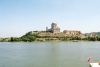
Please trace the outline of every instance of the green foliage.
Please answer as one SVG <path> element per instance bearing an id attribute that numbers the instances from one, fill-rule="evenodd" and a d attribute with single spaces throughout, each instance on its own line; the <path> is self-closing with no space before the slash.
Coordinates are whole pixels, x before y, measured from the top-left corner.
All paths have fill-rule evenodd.
<path id="1" fill-rule="evenodd" d="M 22 41 L 27 42 L 32 42 L 36 40 L 36 38 L 38 38 L 37 41 L 39 41 L 39 38 L 46 38 L 44 39 L 48 41 L 53 40 L 61 40 L 65 41 L 72 40 L 82 40 L 95 41 L 100 41 L 100 37 L 99 36 L 89 37 L 84 38 L 80 39 L 82 38 L 78 36 L 62 36 L 64 35 L 60 36 L 62 35 L 58 36 L 60 35 L 57 36 L 56 32 L 54 35 L 50 34 L 52 35 L 47 35 L 47 34 L 42 36 L 42 35 L 37 34 L 39 33 L 33 34 L 32 34 L 29 32 L 27 33 L 21 37 L 11 37 L 11 39 L 7 38 L 2 38 L 0 41 L 1 42 L 8 42 L 6 41 L 11 42 L 18 42 Z M 46 33 L 47 32 L 52 32 L 50 31 L 41 31 Z M 100 32 L 97 33 L 100 34 Z M 35 32 L 37 32 L 36 30 Z"/>
<path id="2" fill-rule="evenodd" d="M 7 42 L 7 40 L 6 39 L 2 39 L 0 42 Z"/>
<path id="3" fill-rule="evenodd" d="M 37 38 L 38 36 L 39 35 L 35 34 L 26 33 L 25 35 L 21 37 L 22 41 L 28 42 L 27 41 L 31 42 L 36 40 L 36 36 Z"/>
<path id="4" fill-rule="evenodd" d="M 53 32 L 51 30 L 47 30 L 49 31 L 45 31 L 48 32 Z"/>
<path id="5" fill-rule="evenodd" d="M 100 32 L 92 32 L 95 34 L 99 36 L 100 36 Z"/>
<path id="6" fill-rule="evenodd" d="M 81 38 L 79 37 L 77 37 L 76 40 L 81 40 Z"/>
<path id="7" fill-rule="evenodd" d="M 28 36 L 26 37 L 22 37 L 22 41 L 28 42 L 27 41 L 31 42 L 36 40 L 36 37 L 32 36 Z"/>
<path id="8" fill-rule="evenodd" d="M 33 36 L 37 37 L 39 35 L 37 34 L 30 34 L 30 32 L 27 33 L 21 37 L 32 36 Z"/>
<path id="9" fill-rule="evenodd" d="M 96 38 L 94 37 L 88 37 L 88 40 L 91 41 L 96 41 Z"/>
<path id="10" fill-rule="evenodd" d="M 100 41 L 100 37 L 96 36 L 98 37 L 96 37 L 98 41 Z"/>
<path id="11" fill-rule="evenodd" d="M 82 38 L 82 40 L 88 40 L 88 38 Z"/>
<path id="12" fill-rule="evenodd" d="M 13 42 L 20 42 L 21 40 L 21 38 L 13 37 L 11 37 L 10 41 Z"/>
<path id="13" fill-rule="evenodd" d="M 22 41 L 27 42 L 27 41 L 31 42 L 36 40 L 37 34 L 33 34 L 27 33 L 21 37 L 17 38 L 19 37 L 10 37 L 12 38 L 8 41 L 13 42 L 18 42 Z"/>
<path id="14" fill-rule="evenodd" d="M 81 40 L 81 38 L 79 37 L 71 37 L 71 40 Z"/>

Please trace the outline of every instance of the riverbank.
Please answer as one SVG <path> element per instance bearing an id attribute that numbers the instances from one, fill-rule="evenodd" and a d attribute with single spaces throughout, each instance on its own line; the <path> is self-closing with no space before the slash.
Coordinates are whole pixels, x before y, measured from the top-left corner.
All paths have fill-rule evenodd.
<path id="1" fill-rule="evenodd" d="M 31 42 L 38 41 L 42 42 L 49 41 L 59 41 L 57 42 L 64 41 L 71 41 L 75 42 L 82 41 L 100 41 L 100 37 L 98 36 L 94 37 L 96 36 L 89 37 L 91 36 L 87 36 L 83 37 L 76 35 L 78 36 L 52 36 L 44 35 L 46 36 L 41 36 L 37 34 L 33 34 L 27 33 L 26 34 L 20 37 L 16 37 L 4 38 L 0 38 L 0 42 Z"/>

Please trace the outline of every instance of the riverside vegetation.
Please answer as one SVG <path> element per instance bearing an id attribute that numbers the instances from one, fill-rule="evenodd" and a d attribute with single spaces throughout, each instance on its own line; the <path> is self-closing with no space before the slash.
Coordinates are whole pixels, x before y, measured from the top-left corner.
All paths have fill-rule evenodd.
<path id="1" fill-rule="evenodd" d="M 90 36 L 83 38 L 82 38 L 78 36 L 69 36 L 71 37 L 67 36 L 40 36 L 37 34 L 30 34 L 29 32 L 24 35 L 20 37 L 17 37 L 5 38 L 0 39 L 0 42 L 27 42 L 40 41 L 44 41 L 42 40 L 49 41 L 71 41 L 75 40 L 82 41 L 100 41 L 100 37 L 99 36 L 93 37 L 88 37 Z"/>

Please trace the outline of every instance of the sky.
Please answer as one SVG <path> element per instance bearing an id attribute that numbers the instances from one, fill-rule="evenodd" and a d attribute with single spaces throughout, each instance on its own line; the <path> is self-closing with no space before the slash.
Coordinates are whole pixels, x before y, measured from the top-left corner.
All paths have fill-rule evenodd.
<path id="1" fill-rule="evenodd" d="M 0 0 L 0 37 L 19 37 L 30 31 L 39 30 L 46 30 L 46 27 L 51 28 L 51 23 L 53 22 L 57 23 L 58 27 L 60 27 L 62 33 L 64 29 L 65 30 L 77 30 L 82 32 L 82 33 L 99 32 L 100 30 L 100 0 Z"/>

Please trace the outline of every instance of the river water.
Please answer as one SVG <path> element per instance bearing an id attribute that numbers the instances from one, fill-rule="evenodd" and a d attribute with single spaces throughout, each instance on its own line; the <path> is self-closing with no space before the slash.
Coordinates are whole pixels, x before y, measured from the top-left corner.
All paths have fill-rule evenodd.
<path id="1" fill-rule="evenodd" d="M 87 62 L 87 58 L 91 56 L 92 60 L 91 62 L 99 62 L 100 60 L 100 42 L 1 42 L 0 45 L 0 67 L 90 67 L 89 63 Z"/>

